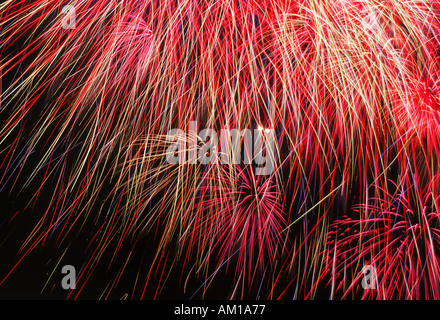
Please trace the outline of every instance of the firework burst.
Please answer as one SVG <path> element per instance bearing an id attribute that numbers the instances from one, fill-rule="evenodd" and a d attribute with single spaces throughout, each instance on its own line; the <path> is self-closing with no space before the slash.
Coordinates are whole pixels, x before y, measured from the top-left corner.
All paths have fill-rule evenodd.
<path id="1" fill-rule="evenodd" d="M 164 297 L 168 285 L 186 297 L 197 296 L 291 298 L 339 297 L 382 298 L 439 298 L 438 232 L 440 92 L 439 78 L 440 7 L 438 1 L 375 0 L 210 1 L 178 0 L 150 1 L 6 1 L 0 5 L 0 50 L 1 64 L 0 191 L 21 204 L 5 215 L 3 229 L 26 222 L 22 232 L 7 233 L 2 243 L 14 235 L 19 238 L 16 258 L 0 276 L 0 286 L 6 284 L 21 264 L 39 250 L 52 247 L 56 255 L 47 260 L 48 278 L 42 288 L 48 296 L 59 286 L 51 275 L 67 262 L 70 252 L 80 252 L 77 291 L 69 291 L 67 298 L 79 298 L 89 290 L 89 284 L 103 268 L 114 275 L 103 284 L 97 297 L 110 298 L 118 295 L 120 285 L 126 298 Z M 214 160 L 226 155 L 205 147 L 209 141 L 199 134 L 201 128 L 218 132 L 226 128 L 274 133 L 273 157 L 273 172 L 259 176 L 256 161 L 224 164 Z M 375 265 L 380 282 L 377 291 L 358 289 L 364 265 Z M 73 9 L 74 26 L 65 29 L 66 7 Z M 202 163 L 197 157 L 210 157 L 210 164 Z M 181 156 L 186 154 L 178 164 L 168 159 Z M 176 155 L 171 146 L 182 145 Z M 170 130 L 181 131 L 170 139 Z M 222 276 L 232 280 L 222 285 Z"/>

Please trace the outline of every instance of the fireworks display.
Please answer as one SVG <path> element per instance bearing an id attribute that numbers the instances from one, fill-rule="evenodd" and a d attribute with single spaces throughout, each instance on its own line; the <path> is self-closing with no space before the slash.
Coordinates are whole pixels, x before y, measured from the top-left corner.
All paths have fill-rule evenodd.
<path id="1" fill-rule="evenodd" d="M 2 202 L 0 221 L 0 294 L 7 295 L 28 269 L 41 297 L 120 299 L 161 299 L 171 297 L 194 299 L 440 299 L 440 1 L 408 0 L 268 0 L 205 0 L 103 0 L 35 1 L 7 0 L 0 4 L 0 191 Z M 76 289 L 66 290 L 61 287 L 61 269 L 65 264 L 76 267 Z M 365 267 L 374 267 L 375 285 L 364 288 Z M 222 129 L 236 134 L 225 138 Z"/>

